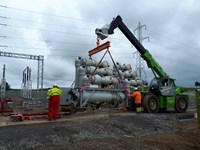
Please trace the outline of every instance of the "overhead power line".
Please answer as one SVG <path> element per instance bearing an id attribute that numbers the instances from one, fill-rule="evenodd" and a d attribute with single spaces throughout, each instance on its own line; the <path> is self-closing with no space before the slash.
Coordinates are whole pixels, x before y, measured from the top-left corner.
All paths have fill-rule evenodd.
<path id="1" fill-rule="evenodd" d="M 81 36 L 91 37 L 91 35 L 81 34 L 69 32 L 58 31 L 54 30 L 50 30 L 39 28 L 34 28 L 22 26 L 13 25 L 9 24 L 4 24 L 0 23 L 1 26 L 13 27 L 17 28 L 21 28 L 33 30 L 40 30 L 48 32 L 52 32 L 64 34 L 78 35 Z"/>
<path id="2" fill-rule="evenodd" d="M 200 49 L 200 48 L 195 47 L 191 45 L 185 43 L 177 40 L 178 39 L 171 38 L 171 37 L 157 32 L 147 29 L 146 30 L 159 36 L 169 40 L 177 43 L 183 46 L 184 45 L 186 47 L 194 49 L 199 51 Z"/>
<path id="3" fill-rule="evenodd" d="M 23 9 L 21 8 L 11 7 L 4 5 L 0 5 L 0 8 L 9 9 L 13 10 L 24 11 L 34 13 L 45 15 L 56 17 L 60 17 L 62 18 L 75 20 L 79 21 L 83 21 L 93 23 L 104 24 L 100 22 L 96 22 L 89 20 L 85 19 L 81 19 L 69 17 L 65 16 L 52 14 L 48 13 L 41 12 L 33 10 Z M 169 40 L 174 41 L 182 45 L 185 45 L 187 47 L 194 48 L 192 49 L 200 50 L 200 49 L 190 45 L 184 43 L 172 38 L 162 34 L 152 31 L 147 29 L 147 31 L 157 34 Z M 1 18 L 7 19 L 6 18 L 6 17 L 0 17 Z M 19 20 L 21 19 L 14 18 L 13 19 Z M 22 28 L 29 28 L 27 27 L 19 27 Z M 0 25 L 4 25 L 2 24 L 0 24 Z M 50 30 L 45 30 L 48 31 Z M 56 32 L 58 33 L 57 30 Z M 23 20 L 22 18 L 21 20 Z M 61 24 L 60 26 L 62 26 Z"/>
<path id="4" fill-rule="evenodd" d="M 63 18 L 68 19 L 79 21 L 83 21 L 93 23 L 98 23 L 90 20 L 83 19 L 85 20 L 81 19 L 75 18 L 65 16 L 52 14 L 48 13 L 41 12 L 33 10 L 23 9 L 21 8 L 11 7 L 3 5 L 0 5 L 1 8 L 11 9 L 20 11 L 24 11 L 32 13 L 37 13 L 38 14 L 50 16 Z M 102 24 L 101 22 L 100 24 Z"/>
<path id="5" fill-rule="evenodd" d="M 13 27 L 17 28 L 21 28 L 33 30 L 39 30 L 47 32 L 51 32 L 63 34 L 69 34 L 75 36 L 83 36 L 89 38 L 94 38 L 95 35 L 92 35 L 82 34 L 70 32 L 66 32 L 54 30 L 50 30 L 41 28 L 34 28 L 22 26 L 13 25 L 9 24 L 4 24 L 0 23 L 0 26 Z M 181 44 L 179 45 L 183 45 L 185 46 L 196 50 L 200 50 L 200 49 L 184 43 L 176 40 L 176 39 L 171 38 L 167 36 L 157 33 L 159 35 L 163 37 L 169 39 L 167 40 L 176 41 L 174 42 Z M 152 32 L 154 31 L 148 30 L 146 30 Z M 113 38 L 115 39 L 119 39 L 120 38 Z M 125 39 L 120 39 L 122 40 L 123 40 Z"/>
<path id="6" fill-rule="evenodd" d="M 0 38 L 2 38 L 7 39 L 5 38 L 20 40 L 27 40 L 39 42 L 53 43 L 65 45 L 70 45 L 68 44 L 73 45 L 88 46 L 94 46 L 94 44 L 90 44 L 86 43 L 88 44 L 81 43 L 67 42 L 69 41 L 64 42 L 51 40 L 40 40 L 36 39 L 24 38 L 17 37 L 7 36 L 0 36 Z M 115 47 L 115 49 L 130 49 L 130 47 Z"/>
<path id="7" fill-rule="evenodd" d="M 51 49 L 51 51 L 54 51 L 59 52 L 57 51 L 65 52 L 66 50 L 66 54 L 65 56 L 65 53 L 59 54 L 60 53 L 53 54 L 49 54 L 46 56 L 60 56 L 69 58 L 74 57 L 72 58 L 77 58 L 79 56 L 83 56 L 83 54 L 88 55 L 88 54 L 84 53 L 88 51 L 84 50 L 80 50 L 72 51 L 69 55 L 69 53 L 67 53 L 68 52 L 72 50 L 67 49 L 69 50 L 53 49 Z M 192 71 L 195 72 L 197 68 L 192 68 L 193 64 L 186 62 L 187 63 L 178 64 L 185 67 L 182 67 L 185 69 L 178 68 L 174 66 L 170 66 L 170 68 L 172 68 L 177 69 L 181 71 L 192 72 Z M 120 53 L 114 52 L 113 51 L 114 57 L 115 58 L 121 59 L 120 58 L 124 60 L 124 58 L 131 58 L 133 57 L 129 54 L 131 53 L 124 53 L 118 52 Z M 20 48 L 21 49 L 29 49 L 44 50 L 50 50 L 46 48 L 38 48 L 24 47 L 8 46 L 4 45 L 0 45 L 0 47 L 3 47 L 16 49 Z M 75 53 L 80 52 L 85 52 L 83 53 L 78 53 L 77 55 L 73 55 L 73 51 Z M 127 55 L 129 56 L 121 56 L 122 54 Z M 115 54 L 120 54 L 120 56 L 118 55 Z"/>
<path id="8" fill-rule="evenodd" d="M 36 28 L 25 27 L 12 25 L 8 24 L 4 24 L 0 23 L 0 26 L 15 27 L 20 28 L 24 28 L 34 30 L 42 30 L 48 32 L 55 32 L 64 34 L 68 34 L 78 36 L 83 36 L 88 38 L 92 38 L 91 35 L 80 34 L 68 32 L 57 31 L 44 29 Z M 20 38 L 14 37 L 0 36 L 2 38 L 13 38 L 18 39 L 29 40 L 33 40 L 37 41 L 36 40 L 37 39 Z M 55 41 L 47 41 L 49 40 L 43 42 L 53 42 L 58 43 L 62 44 L 60 43 L 64 44 L 63 42 Z M 200 49 L 192 47 L 189 45 L 185 44 L 185 46 L 198 50 Z M 76 43 L 67 43 L 69 44 L 82 45 L 84 44 Z M 128 49 L 130 47 L 116 47 L 119 48 L 124 48 Z M 171 40 L 175 41 L 172 39 L 171 39 Z M 37 40 L 38 41 L 39 41 L 41 40 Z M 34 49 L 36 48 L 31 48 Z M 31 49 L 30 47 L 29 49 Z"/>
<path id="9" fill-rule="evenodd" d="M 28 49 L 43 50 L 58 51 L 63 51 L 70 52 L 68 51 L 75 52 L 86 52 L 89 50 L 85 50 L 83 47 L 82 49 L 84 50 L 79 50 L 73 51 L 70 49 L 57 49 L 55 48 L 51 49 L 53 48 L 38 47 L 27 47 L 19 46 L 5 45 L 0 45 L 0 49 L 1 47 L 4 48 L 8 48 L 23 49 Z M 128 53 L 123 52 L 122 54 L 122 52 L 118 52 L 114 51 L 113 54 L 121 54 L 119 55 L 124 54 L 130 55 L 130 53 L 126 52 Z"/>
<path id="10" fill-rule="evenodd" d="M 25 38 L 16 37 L 8 36 L 0 36 L 0 38 L 6 38 L 20 40 L 22 40 L 35 41 L 39 42 L 54 43 L 66 45 L 70 44 L 73 45 L 89 46 L 93 46 L 93 44 L 89 44 L 79 43 L 67 42 L 69 41 L 65 42 L 50 40 L 41 40 L 37 39 Z"/>
<path id="11" fill-rule="evenodd" d="M 4 24 L 0 23 L 0 26 L 4 26 L 9 27 L 19 28 L 33 30 L 39 30 L 47 32 L 50 32 L 64 34 L 69 34 L 75 36 L 84 36 L 84 38 L 94 38 L 94 36 L 96 40 L 96 35 L 93 35 L 81 34 L 73 32 L 65 32 L 57 30 L 51 30 L 40 28 L 35 28 L 23 26 L 19 26 L 10 24 Z M 126 39 L 116 38 L 111 38 L 114 39 L 120 40 L 124 40 Z"/>
<path id="12" fill-rule="evenodd" d="M 58 24 L 50 23 L 44 23 L 38 22 L 31 20 L 17 18 L 11 17 L 0 16 L 0 18 L 10 20 L 14 20 L 22 22 L 28 22 L 36 24 L 48 25 L 53 26 L 65 28 L 71 28 L 83 30 L 90 30 L 92 29 L 86 28 L 82 28 L 71 26 L 62 25 Z"/>
<path id="13" fill-rule="evenodd" d="M 16 20 L 26 22 L 31 22 L 35 24 L 35 23 L 38 24 L 42 24 L 54 26 L 61 27 L 78 29 L 83 30 L 91 30 L 88 28 L 81 28 L 70 26 L 56 24 L 48 23 L 43 23 L 37 22 L 30 20 L 22 19 L 18 18 L 14 18 L 10 17 L 0 16 L 0 18 L 5 19 Z M 14 27 L 13 26 L 17 28 L 31 29 L 34 30 L 41 30 L 51 32 L 53 32 L 67 34 L 75 34 L 83 36 L 90 36 L 88 35 L 74 33 L 70 33 L 66 32 L 66 33 L 62 31 L 46 30 L 48 29 L 35 28 L 20 26 L 13 25 L 2 23 L 0 23 L 1 26 L 7 26 L 12 27 L 10 26 Z M 182 45 L 184 45 L 191 48 L 198 50 L 200 50 L 200 49 L 193 46 L 189 45 L 177 40 L 170 37 L 166 35 L 161 34 L 157 32 L 149 30 L 150 29 L 145 29 L 148 31 L 158 35 L 169 40 L 174 41 Z M 8 8 L 9 7 L 5 6 L 0 5 L 0 7 Z M 119 38 L 115 38 L 113 39 L 117 39 Z M 125 39 L 120 39 L 123 40 Z"/>
<path id="14" fill-rule="evenodd" d="M 103 24 L 100 22 L 96 22 L 89 20 L 85 19 L 81 19 L 70 17 L 59 15 L 52 14 L 48 13 L 41 12 L 33 10 L 19 8 L 7 6 L 5 5 L 0 5 L 0 8 L 9 9 L 14 10 L 23 11 L 39 14 L 50 16 L 59 17 L 67 19 L 70 19 L 79 21 L 95 23 L 98 23 Z M 49 32 L 54 32 L 58 33 L 78 35 L 85 36 L 89 36 L 91 35 L 79 34 L 75 33 L 71 33 L 59 31 L 49 30 L 45 29 L 35 28 L 20 26 L 11 25 L 0 23 L 1 26 L 7 26 L 28 29 L 37 30 L 41 30 Z M 190 48 L 197 49 L 195 50 L 200 50 L 200 49 L 184 43 L 165 35 L 152 31 L 147 29 L 147 31 L 157 34 L 167 39 L 172 41 L 176 41 L 178 43 L 182 45 L 184 45 Z M 0 18 L 5 19 L 11 19 L 25 21 L 30 22 L 28 21 L 33 22 L 35 21 L 21 19 L 17 18 L 11 18 L 3 16 L 0 16 Z M 64 27 L 68 27 L 72 28 L 69 26 L 60 25 L 56 24 L 46 23 L 40 23 L 43 24 L 52 25 L 57 26 Z"/>

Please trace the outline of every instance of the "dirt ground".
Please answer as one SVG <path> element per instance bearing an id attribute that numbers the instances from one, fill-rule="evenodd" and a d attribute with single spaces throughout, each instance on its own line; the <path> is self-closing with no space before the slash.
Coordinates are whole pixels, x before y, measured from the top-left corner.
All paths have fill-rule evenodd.
<path id="1" fill-rule="evenodd" d="M 165 113 L 150 114 L 144 113 L 137 114 L 131 111 L 124 111 L 117 108 L 103 108 L 96 110 L 88 110 L 71 114 L 66 114 L 56 121 L 48 122 L 46 117 L 29 120 L 25 120 L 21 122 L 13 122 L 7 117 L 0 116 L 0 120 L 1 124 L 0 129 L 0 150 L 67 150 L 83 150 L 87 149 L 104 150 L 119 150 L 123 149 L 136 150 L 175 150 L 179 149 L 186 150 L 195 150 L 200 149 L 200 129 L 197 124 L 193 122 L 194 110 L 189 110 L 185 113 L 175 113 L 174 110 L 170 110 Z"/>
<path id="2" fill-rule="evenodd" d="M 183 149 L 184 150 L 191 150 L 200 149 L 200 130 L 195 123 L 191 122 L 191 120 L 186 120 L 188 121 L 179 121 L 172 124 L 177 128 L 177 131 L 173 133 L 166 133 L 149 136 L 144 137 L 139 140 L 138 141 L 147 145 L 152 146 L 158 149 L 173 150 Z"/>

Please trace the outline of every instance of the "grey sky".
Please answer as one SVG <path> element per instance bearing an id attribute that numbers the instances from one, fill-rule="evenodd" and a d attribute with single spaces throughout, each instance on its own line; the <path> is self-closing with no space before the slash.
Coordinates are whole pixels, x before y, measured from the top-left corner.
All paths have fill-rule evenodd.
<path id="1" fill-rule="evenodd" d="M 8 25 L 6 26 L 0 25 L 0 36 L 7 36 L 7 38 L 0 38 L 0 45 L 4 45 L 9 46 L 6 48 L 0 47 L 0 51 L 14 52 L 27 54 L 40 55 L 44 55 L 45 64 L 44 73 L 44 87 L 49 87 L 54 83 L 66 87 L 71 85 L 75 77 L 75 72 L 74 61 L 79 55 L 88 59 L 88 51 L 92 49 L 96 46 L 96 40 L 95 29 L 111 22 L 112 18 L 120 14 L 124 22 L 132 32 L 137 26 L 139 21 L 147 26 L 147 30 L 143 30 L 143 36 L 149 36 L 151 42 L 143 41 L 144 47 L 150 51 L 150 52 L 157 61 L 172 78 L 176 78 L 177 85 L 192 87 L 195 81 L 200 81 L 200 69 L 199 65 L 200 49 L 200 21 L 199 17 L 200 11 L 200 2 L 197 0 L 122 0 L 104 0 L 100 1 L 90 0 L 15 0 L 2 0 L 0 3 L 1 6 L 7 6 L 7 8 L 0 7 L 0 15 L 8 18 L 6 19 L 0 18 L 0 23 Z M 32 69 L 32 74 L 33 88 L 36 88 L 37 62 L 32 60 L 24 60 L 13 58 L 9 58 L 1 57 L 0 68 L 3 68 L 3 64 L 6 64 L 6 81 L 10 84 L 12 88 L 21 88 L 22 76 L 22 71 L 29 65 Z M 130 43 L 117 28 L 114 34 L 110 36 L 107 40 L 111 41 L 111 46 L 110 51 L 115 61 L 127 64 L 131 64 L 135 69 L 135 58 L 133 58 L 133 54 L 136 50 L 132 47 Z M 145 66 L 146 73 L 149 82 L 153 76 L 150 70 Z M 98 53 L 93 59 L 100 59 L 103 53 Z M 110 62 L 110 57 L 105 58 Z"/>

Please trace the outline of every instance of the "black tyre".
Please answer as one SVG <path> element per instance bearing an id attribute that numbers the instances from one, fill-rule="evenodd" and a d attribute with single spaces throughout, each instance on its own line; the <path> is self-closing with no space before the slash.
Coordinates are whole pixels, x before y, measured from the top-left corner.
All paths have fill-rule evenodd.
<path id="1" fill-rule="evenodd" d="M 158 112 L 159 108 L 159 103 L 158 99 L 155 95 L 151 94 L 152 95 L 147 95 L 144 97 L 143 104 L 144 111 L 148 113 L 154 113 Z"/>
<path id="2" fill-rule="evenodd" d="M 119 104 L 117 101 L 112 101 L 110 102 L 109 103 L 109 107 L 112 108 L 117 108 Z"/>
<path id="3" fill-rule="evenodd" d="M 188 98 L 185 96 L 177 96 L 175 102 L 175 108 L 174 106 L 175 111 L 181 113 L 187 111 L 188 105 Z"/>
<path id="4" fill-rule="evenodd" d="M 96 109 L 99 109 L 100 108 L 102 103 L 98 103 L 97 105 L 96 103 Z"/>

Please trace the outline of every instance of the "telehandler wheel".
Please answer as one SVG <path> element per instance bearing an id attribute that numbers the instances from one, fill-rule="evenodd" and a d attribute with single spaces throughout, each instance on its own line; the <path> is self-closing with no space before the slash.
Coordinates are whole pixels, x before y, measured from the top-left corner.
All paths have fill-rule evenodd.
<path id="1" fill-rule="evenodd" d="M 147 95 L 144 97 L 143 104 L 144 111 L 148 113 L 154 113 L 158 112 L 159 108 L 159 103 L 158 99 L 155 95 L 151 94 L 152 95 Z"/>
<path id="2" fill-rule="evenodd" d="M 188 107 L 188 100 L 186 96 L 177 96 L 175 102 L 175 108 L 174 106 L 175 111 L 181 113 L 186 111 Z"/>

